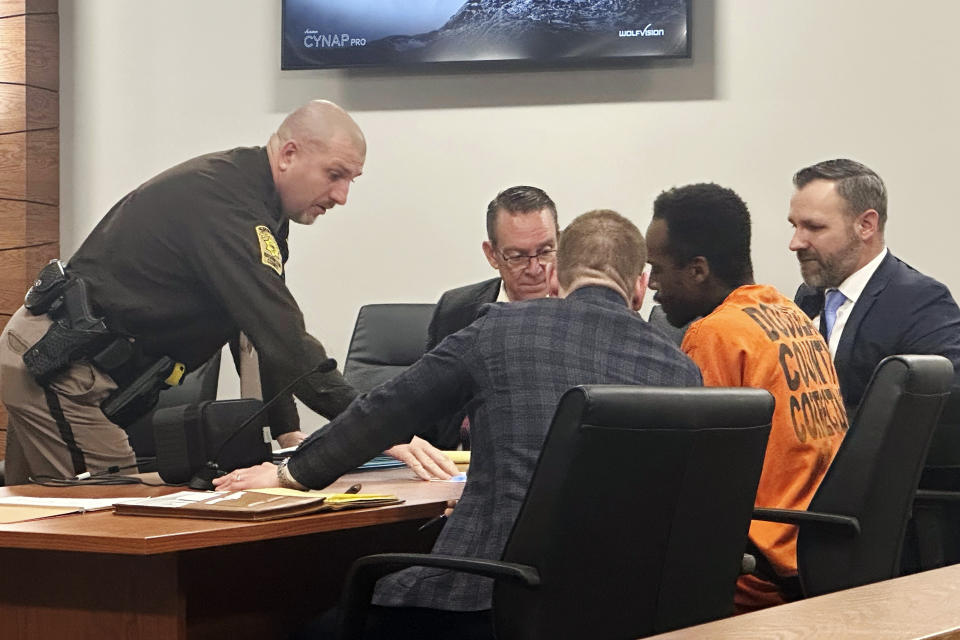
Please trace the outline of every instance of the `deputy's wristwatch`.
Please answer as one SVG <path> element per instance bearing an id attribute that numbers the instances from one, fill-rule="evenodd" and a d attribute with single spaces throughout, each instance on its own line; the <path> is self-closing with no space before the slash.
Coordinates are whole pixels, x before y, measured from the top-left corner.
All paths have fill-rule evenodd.
<path id="1" fill-rule="evenodd" d="M 296 480 L 292 475 L 288 468 L 288 464 L 290 459 L 289 457 L 281 461 L 277 467 L 277 478 L 280 487 L 298 490 L 306 490 L 307 488 Z"/>

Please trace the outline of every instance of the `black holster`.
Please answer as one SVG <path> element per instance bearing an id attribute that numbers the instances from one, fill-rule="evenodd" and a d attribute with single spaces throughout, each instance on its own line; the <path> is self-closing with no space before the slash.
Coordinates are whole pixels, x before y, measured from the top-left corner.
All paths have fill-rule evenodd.
<path id="1" fill-rule="evenodd" d="M 91 359 L 117 338 L 107 327 L 103 319 L 93 315 L 85 284 L 81 278 L 66 276 L 45 292 L 43 303 L 27 309 L 34 313 L 47 313 L 53 321 L 45 335 L 24 353 L 23 360 L 27 369 L 41 385 L 45 384 L 53 377 L 75 362 L 85 359 Z M 29 302 L 31 295 L 29 291 L 26 298 Z"/>
<path id="2" fill-rule="evenodd" d="M 42 386 L 75 362 L 85 360 L 107 373 L 117 382 L 118 388 L 100 406 L 108 419 L 124 428 L 156 405 L 159 392 L 180 381 L 184 371 L 183 365 L 167 357 L 148 359 L 142 356 L 132 339 L 113 333 L 107 326 L 104 318 L 96 316 L 84 281 L 78 276 L 66 273 L 60 260 L 53 260 L 43 269 L 25 299 L 25 308 L 35 315 L 46 313 L 53 321 L 45 335 L 24 353 L 23 360 L 27 369 Z"/>
<path id="3" fill-rule="evenodd" d="M 160 392 L 179 382 L 184 372 L 184 366 L 169 357 L 162 356 L 135 378 L 112 393 L 100 406 L 106 417 L 119 426 L 126 428 L 156 405 L 158 401 Z"/>

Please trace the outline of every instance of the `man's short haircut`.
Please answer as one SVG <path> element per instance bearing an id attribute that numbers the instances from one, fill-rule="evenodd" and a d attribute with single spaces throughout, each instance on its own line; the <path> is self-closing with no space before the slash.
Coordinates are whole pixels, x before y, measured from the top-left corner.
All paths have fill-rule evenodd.
<path id="1" fill-rule="evenodd" d="M 799 170 L 793 177 L 793 184 L 798 190 L 815 180 L 822 179 L 836 183 L 837 192 L 847 205 L 847 213 L 854 217 L 869 209 L 875 209 L 878 214 L 878 225 L 880 232 L 884 229 L 887 216 L 887 195 L 884 182 L 877 173 L 861 163 L 848 159 L 834 159 L 821 162 Z"/>
<path id="2" fill-rule="evenodd" d="M 496 223 L 498 211 L 503 210 L 511 214 L 518 214 L 537 213 L 544 209 L 549 209 L 559 236 L 559 231 L 556 206 L 552 199 L 541 189 L 530 186 L 516 186 L 501 191 L 488 205 L 486 217 L 486 224 L 488 239 L 492 245 L 497 246 L 496 233 Z"/>
<path id="3" fill-rule="evenodd" d="M 751 241 L 751 223 L 748 208 L 742 199 L 732 190 L 713 183 L 702 183 L 673 188 L 660 194 L 654 202 L 653 218 L 665 220 L 668 230 L 668 253 L 678 266 L 686 265 L 695 257 L 702 256 L 707 259 L 711 272 L 728 286 L 739 286 L 753 279 L 750 245 Z"/>
<path id="4" fill-rule="evenodd" d="M 560 285 L 567 289 L 577 280 L 585 277 L 611 279 L 619 285 L 626 295 L 632 295 L 636 280 L 641 274 L 645 266 L 647 254 L 645 241 L 639 229 L 630 221 L 614 211 L 604 209 L 587 212 L 577 217 L 566 227 L 560 236 L 557 257 L 557 274 Z"/>

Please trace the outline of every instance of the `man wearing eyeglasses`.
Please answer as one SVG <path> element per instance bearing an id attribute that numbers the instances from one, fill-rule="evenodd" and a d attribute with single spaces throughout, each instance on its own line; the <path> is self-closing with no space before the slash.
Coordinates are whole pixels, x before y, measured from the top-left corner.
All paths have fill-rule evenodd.
<path id="1" fill-rule="evenodd" d="M 447 336 L 468 326 L 476 319 L 482 305 L 495 302 L 513 302 L 548 297 L 546 266 L 554 262 L 559 232 L 556 205 L 542 189 L 530 186 L 514 186 L 500 192 L 488 205 L 486 217 L 487 239 L 482 244 L 483 252 L 492 268 L 499 272 L 499 277 L 447 291 L 440 298 L 429 327 L 427 349 L 431 350 Z M 442 449 L 455 449 L 467 435 L 460 432 L 464 417 L 460 415 L 436 427 L 426 438 Z"/>

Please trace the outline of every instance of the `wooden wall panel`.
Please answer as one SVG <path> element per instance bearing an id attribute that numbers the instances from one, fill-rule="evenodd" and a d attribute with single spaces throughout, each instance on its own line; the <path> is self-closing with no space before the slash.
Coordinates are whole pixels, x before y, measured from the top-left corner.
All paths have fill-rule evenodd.
<path id="1" fill-rule="evenodd" d="M 0 198 L 24 200 L 54 205 L 58 204 L 59 192 L 59 131 L 55 129 L 44 129 L 36 131 L 0 134 Z"/>
<path id="2" fill-rule="evenodd" d="M 0 0 L 0 18 L 2 18 L 19 15 L 26 13 L 25 6 L 27 1 L 23 0 Z"/>
<path id="3" fill-rule="evenodd" d="M 26 85 L 54 91 L 59 90 L 59 25 L 57 13 L 26 16 L 26 58 L 25 62 L 26 78 Z"/>
<path id="4" fill-rule="evenodd" d="M 0 330 L 6 325 L 11 314 L 22 304 L 23 296 L 40 268 L 59 253 L 59 32 L 57 0 L 0 0 Z M 5 456 L 7 416 L 0 403 L 0 460 Z"/>
<path id="5" fill-rule="evenodd" d="M 21 248 L 33 245 L 55 243 L 59 241 L 59 222 L 58 207 L 19 200 L 0 200 L 0 247 L 9 248 Z"/>
<path id="6" fill-rule="evenodd" d="M 58 128 L 59 113 L 58 92 L 40 88 L 17 84 L 0 84 L 0 132 L 9 133 L 48 128 L 53 129 Z"/>
<path id="7" fill-rule="evenodd" d="M 28 85 L 56 91 L 59 85 L 59 69 L 58 16 L 54 14 L 37 14 L 4 18 L 0 20 L 0 82 Z"/>
<path id="8" fill-rule="evenodd" d="M 25 85 L 26 77 L 26 67 L 25 63 L 26 51 L 26 16 L 20 16 L 0 19 L 0 82 Z"/>
<path id="9" fill-rule="evenodd" d="M 0 459 L 4 459 L 4 455 L 6 442 L 7 414 L 4 404 L 0 400 Z M 6 325 L 10 317 L 9 315 L 0 314 L 0 334 L 2 334 L 3 329 Z"/>
<path id="10" fill-rule="evenodd" d="M 56 13 L 58 10 L 58 0 L 0 0 L 0 18 L 25 14 L 44 13 Z"/>
<path id="11" fill-rule="evenodd" d="M 59 256 L 59 243 L 55 243 L 19 249 L 9 249 L 0 251 L 0 314 L 13 314 L 22 304 L 27 290 L 34 280 L 38 272 L 50 260 Z"/>

